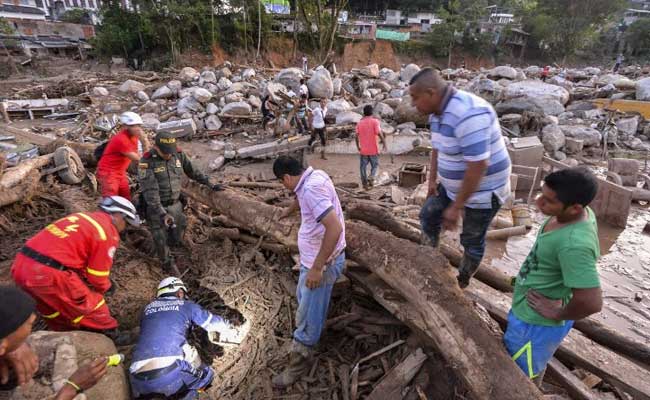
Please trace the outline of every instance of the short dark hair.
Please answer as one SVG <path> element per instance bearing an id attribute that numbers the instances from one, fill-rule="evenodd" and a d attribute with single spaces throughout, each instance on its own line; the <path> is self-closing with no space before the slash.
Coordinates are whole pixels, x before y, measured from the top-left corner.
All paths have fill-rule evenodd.
<path id="1" fill-rule="evenodd" d="M 413 76 L 409 82 L 409 85 L 414 85 L 418 84 L 426 88 L 431 88 L 438 91 L 444 89 L 448 85 L 437 70 L 427 67 L 422 69 Z"/>
<path id="2" fill-rule="evenodd" d="M 300 81 L 301 84 L 304 84 L 305 82 L 305 78 L 302 78 Z"/>
<path id="3" fill-rule="evenodd" d="M 598 181 L 595 175 L 588 168 L 579 166 L 555 171 L 544 178 L 545 185 L 555 192 L 559 200 L 567 207 L 578 204 L 584 206 L 590 204 L 596 196 L 598 189 Z"/>
<path id="4" fill-rule="evenodd" d="M 309 97 L 305 94 L 302 94 L 301 97 L 301 99 L 306 99 Z"/>
<path id="5" fill-rule="evenodd" d="M 273 172 L 278 179 L 282 178 L 284 175 L 297 176 L 301 175 L 304 171 L 302 164 L 296 159 L 287 155 L 283 155 L 278 157 L 273 164 Z"/>
<path id="6" fill-rule="evenodd" d="M 368 104 L 364 106 L 363 111 L 364 116 L 371 116 L 373 113 L 373 106 Z"/>

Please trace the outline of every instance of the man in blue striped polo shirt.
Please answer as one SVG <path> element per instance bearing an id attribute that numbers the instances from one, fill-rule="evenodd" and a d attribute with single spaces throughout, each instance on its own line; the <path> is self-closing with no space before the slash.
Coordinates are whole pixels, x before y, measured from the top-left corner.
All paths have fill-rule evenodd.
<path id="1" fill-rule="evenodd" d="M 489 225 L 501 206 L 511 194 L 509 180 L 511 165 L 496 113 L 491 105 L 480 97 L 454 88 L 443 80 L 437 72 L 430 68 L 425 68 L 412 78 L 409 89 L 413 104 L 422 114 L 430 114 L 430 121 L 432 145 L 428 195 L 420 214 L 421 227 L 436 248 L 442 228 L 454 230 L 464 210 L 462 233 L 460 237 L 464 252 L 457 279 L 460 287 L 465 288 L 478 268 L 483 257 L 485 248 L 485 236 Z"/>

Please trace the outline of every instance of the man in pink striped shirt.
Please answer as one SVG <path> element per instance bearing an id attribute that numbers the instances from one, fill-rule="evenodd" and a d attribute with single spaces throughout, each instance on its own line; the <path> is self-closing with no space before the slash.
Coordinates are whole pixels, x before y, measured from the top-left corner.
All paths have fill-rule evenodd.
<path id="1" fill-rule="evenodd" d="M 301 223 L 298 235 L 298 243 L 301 267 L 297 291 L 298 308 L 295 316 L 296 324 L 288 365 L 283 372 L 273 378 L 274 386 L 282 388 L 291 385 L 302 376 L 308 373 L 313 363 L 314 348 L 318 342 L 326 320 L 328 308 L 333 286 L 342 273 L 345 261 L 345 226 L 342 209 L 334 186 L 329 176 L 323 171 L 310 167 L 305 170 L 299 161 L 288 156 L 281 156 L 274 162 L 273 171 L 277 178 L 281 180 L 284 186 L 295 193 L 296 201 L 284 211 L 280 218 L 286 217 L 300 208 Z"/>

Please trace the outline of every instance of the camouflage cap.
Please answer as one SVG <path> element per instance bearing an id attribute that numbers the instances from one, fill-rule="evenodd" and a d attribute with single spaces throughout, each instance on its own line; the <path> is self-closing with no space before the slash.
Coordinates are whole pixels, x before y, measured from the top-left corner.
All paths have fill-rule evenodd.
<path id="1" fill-rule="evenodd" d="M 158 133 L 155 138 L 155 143 L 158 148 L 164 153 L 169 154 L 173 154 L 177 152 L 177 141 L 175 136 L 172 133 L 165 132 L 161 133 Z"/>

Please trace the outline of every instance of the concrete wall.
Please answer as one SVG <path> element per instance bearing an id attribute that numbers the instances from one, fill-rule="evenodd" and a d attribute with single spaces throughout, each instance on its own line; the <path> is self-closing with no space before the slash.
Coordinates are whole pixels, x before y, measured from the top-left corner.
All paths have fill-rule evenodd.
<path id="1" fill-rule="evenodd" d="M 21 19 L 38 20 L 45 21 L 45 15 L 23 13 L 1 12 L 0 13 L 0 17 L 1 17 L 9 19 Z"/>
<path id="2" fill-rule="evenodd" d="M 61 36 L 66 38 L 83 39 L 89 39 L 95 36 L 95 30 L 93 25 L 84 25 L 60 22 L 41 21 L 17 19 L 10 19 L 11 23 L 17 26 L 16 30 L 18 34 L 29 36 L 45 35 L 54 36 Z"/>

